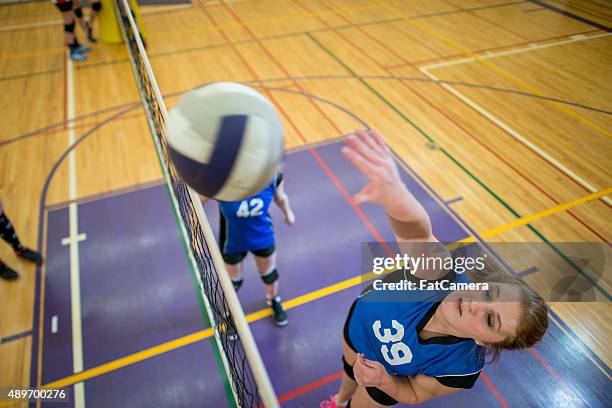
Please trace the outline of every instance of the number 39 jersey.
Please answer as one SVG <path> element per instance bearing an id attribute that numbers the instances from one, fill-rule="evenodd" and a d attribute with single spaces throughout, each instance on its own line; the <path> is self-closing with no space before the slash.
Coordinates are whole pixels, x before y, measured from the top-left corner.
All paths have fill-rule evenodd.
<path id="1" fill-rule="evenodd" d="M 442 299 L 436 294 L 421 296 L 418 302 L 401 299 L 391 301 L 375 299 L 381 294 L 371 290 L 356 300 L 348 326 L 348 336 L 355 350 L 360 353 L 364 353 L 366 358 L 381 363 L 390 374 L 404 377 L 419 374 L 435 377 L 443 384 L 459 388 L 471 388 L 484 364 L 481 348 L 471 339 L 461 339 L 451 336 L 421 339 L 419 334 L 434 314 Z M 463 275 L 457 275 L 457 280 L 468 281 Z M 440 377 L 458 377 L 443 379 Z"/>
<path id="2" fill-rule="evenodd" d="M 228 202 L 219 201 L 219 206 L 223 216 L 222 221 L 226 223 L 225 228 L 226 234 L 222 252 L 228 254 L 239 253 L 267 248 L 275 244 L 272 220 L 269 213 L 269 208 L 275 194 L 277 187 L 281 180 L 280 176 L 274 178 L 270 184 L 264 189 L 255 195 L 246 199 L 240 201 Z"/>

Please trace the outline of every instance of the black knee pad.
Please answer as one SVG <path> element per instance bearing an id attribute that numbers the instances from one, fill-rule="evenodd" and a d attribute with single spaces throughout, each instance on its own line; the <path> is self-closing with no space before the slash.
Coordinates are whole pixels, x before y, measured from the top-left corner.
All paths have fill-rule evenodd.
<path id="1" fill-rule="evenodd" d="M 91 6 L 92 10 L 99 12 L 102 8 L 102 3 L 100 2 L 94 2 Z"/>
<path id="2" fill-rule="evenodd" d="M 279 276 L 277 269 L 274 269 L 274 270 L 265 275 L 261 275 L 261 278 L 265 284 L 272 284 L 278 280 Z"/>
<path id="3" fill-rule="evenodd" d="M 83 14 L 82 10 L 79 6 L 78 8 L 74 9 L 74 13 L 79 19 L 82 18 Z"/>
<path id="4" fill-rule="evenodd" d="M 73 22 L 69 24 L 65 24 L 64 27 L 65 32 L 72 33 L 73 33 L 75 28 L 75 25 L 74 20 Z"/>
<path id="5" fill-rule="evenodd" d="M 351 378 L 354 382 L 355 380 L 353 366 L 349 365 L 349 364 L 343 356 L 342 358 L 344 371 L 350 379 Z"/>
<path id="6" fill-rule="evenodd" d="M 238 279 L 232 279 L 232 283 L 234 287 L 235 291 L 238 291 L 239 289 L 242 285 L 244 281 L 243 277 Z"/>
<path id="7" fill-rule="evenodd" d="M 393 406 L 399 402 L 387 394 L 383 391 L 375 387 L 366 387 L 366 390 L 369 396 L 377 403 L 384 406 Z"/>

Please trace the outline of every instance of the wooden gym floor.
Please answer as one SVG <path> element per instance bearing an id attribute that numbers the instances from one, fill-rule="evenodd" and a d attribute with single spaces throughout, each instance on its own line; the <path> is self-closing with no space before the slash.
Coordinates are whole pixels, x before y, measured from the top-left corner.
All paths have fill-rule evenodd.
<path id="1" fill-rule="evenodd" d="M 192 4 L 173 7 L 141 7 L 150 61 L 169 108 L 183 92 L 203 83 L 225 80 L 244 82 L 265 88 L 283 117 L 288 149 L 332 140 L 361 126 L 353 116 L 305 95 L 314 95 L 337 104 L 384 134 L 393 150 L 483 239 L 490 242 L 608 243 L 612 235 L 611 189 L 612 185 L 612 45 L 610 37 L 612 7 L 603 0 L 563 1 L 444 0 L 416 1 L 320 0 L 196 1 Z M 135 109 L 95 131 L 74 150 L 74 155 L 55 166 L 70 144 L 113 114 L 140 101 L 125 48 L 122 44 L 95 44 L 86 62 L 74 63 L 66 59 L 60 15 L 49 1 L 0 6 L 0 195 L 23 243 L 46 248 L 43 218 L 52 207 L 157 182 L 162 177 L 142 109 Z M 33 342 L 38 334 L 35 318 L 37 274 L 35 268 L 18 260 L 6 245 L 1 245 L 0 258 L 22 274 L 18 282 L 0 282 L 0 386 L 30 384 Z M 581 271 L 596 282 L 596 302 L 552 303 L 553 321 L 571 336 L 608 377 L 612 355 L 609 343 L 611 276 L 588 264 Z M 544 268 L 524 278 L 540 292 L 548 291 L 563 275 L 559 268 Z M 273 91 L 279 87 L 293 92 Z"/>

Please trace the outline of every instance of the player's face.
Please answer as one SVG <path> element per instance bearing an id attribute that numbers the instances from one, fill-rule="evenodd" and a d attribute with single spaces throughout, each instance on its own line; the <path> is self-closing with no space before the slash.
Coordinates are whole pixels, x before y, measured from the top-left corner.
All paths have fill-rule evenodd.
<path id="1" fill-rule="evenodd" d="M 453 291 L 440 305 L 442 319 L 449 325 L 454 336 L 464 338 L 471 338 L 486 344 L 498 343 L 508 338 L 515 337 L 517 328 L 522 315 L 522 310 L 519 300 L 519 289 L 515 286 L 507 284 L 490 283 L 488 291 Z"/>

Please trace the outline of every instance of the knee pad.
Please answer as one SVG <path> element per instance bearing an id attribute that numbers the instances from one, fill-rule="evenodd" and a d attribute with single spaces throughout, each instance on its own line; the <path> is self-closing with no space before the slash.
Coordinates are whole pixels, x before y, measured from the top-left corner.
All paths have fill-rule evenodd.
<path id="1" fill-rule="evenodd" d="M 78 8 L 74 9 L 74 14 L 80 19 L 82 18 L 83 14 L 82 10 L 79 6 Z"/>
<path id="2" fill-rule="evenodd" d="M 238 291 L 239 289 L 242 285 L 244 281 L 244 280 L 242 277 L 238 279 L 231 279 L 234 287 L 235 291 Z"/>
<path id="3" fill-rule="evenodd" d="M 273 269 L 272 271 L 264 275 L 261 275 L 261 278 L 265 284 L 272 284 L 278 280 L 279 275 L 277 269 Z"/>
<path id="4" fill-rule="evenodd" d="M 91 6 L 92 10 L 99 12 L 102 8 L 102 4 L 99 0 L 98 2 L 94 2 Z"/>
<path id="5" fill-rule="evenodd" d="M 65 32 L 72 33 L 73 33 L 75 28 L 75 25 L 74 20 L 73 22 L 69 24 L 65 24 L 64 27 Z"/>
<path id="6" fill-rule="evenodd" d="M 351 378 L 354 382 L 355 380 L 353 366 L 349 365 L 349 364 L 343 356 L 342 358 L 344 371 L 350 379 Z"/>

